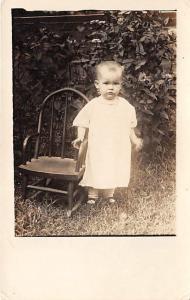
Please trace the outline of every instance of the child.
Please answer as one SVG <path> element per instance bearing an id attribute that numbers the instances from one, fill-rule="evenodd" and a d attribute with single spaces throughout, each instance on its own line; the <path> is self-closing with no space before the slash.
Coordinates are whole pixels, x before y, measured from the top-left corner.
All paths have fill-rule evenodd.
<path id="1" fill-rule="evenodd" d="M 118 96 L 121 88 L 123 67 L 115 61 L 105 61 L 96 66 L 96 77 L 95 84 L 100 96 L 93 99 L 87 104 L 83 108 L 75 118 L 73 125 L 78 127 L 78 135 L 77 139 L 73 141 L 73 145 L 76 149 L 84 138 L 85 128 L 89 128 L 88 139 L 88 147 L 86 161 L 86 169 L 82 180 L 80 184 L 84 186 L 88 187 L 88 203 L 93 204 L 98 199 L 100 192 L 103 193 L 103 197 L 109 199 L 110 202 L 115 202 L 113 195 L 116 187 L 127 187 L 130 179 L 131 151 L 131 141 L 135 146 L 138 151 L 142 146 L 142 140 L 135 135 L 134 128 L 137 124 L 135 111 L 134 107 L 123 98 Z"/>

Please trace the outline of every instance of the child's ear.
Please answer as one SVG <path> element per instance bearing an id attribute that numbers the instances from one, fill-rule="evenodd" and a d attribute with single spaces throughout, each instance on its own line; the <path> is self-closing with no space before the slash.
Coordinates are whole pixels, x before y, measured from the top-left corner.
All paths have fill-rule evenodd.
<path id="1" fill-rule="evenodd" d="M 96 88 L 98 89 L 99 87 L 99 82 L 100 81 L 96 80 L 94 82 Z"/>
<path id="2" fill-rule="evenodd" d="M 94 82 L 98 95 L 100 95 L 99 82 L 100 81 L 96 80 Z"/>

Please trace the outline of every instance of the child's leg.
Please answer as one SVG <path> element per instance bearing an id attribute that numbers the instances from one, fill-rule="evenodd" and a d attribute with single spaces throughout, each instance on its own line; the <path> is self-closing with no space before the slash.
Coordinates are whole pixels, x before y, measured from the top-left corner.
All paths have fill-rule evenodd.
<path id="1" fill-rule="evenodd" d="M 103 194 L 105 198 L 108 198 L 113 197 L 114 193 L 114 189 L 104 189 Z"/>
<path id="2" fill-rule="evenodd" d="M 104 189 L 103 192 L 103 196 L 104 198 L 113 199 L 113 197 L 115 189 Z"/>
<path id="3" fill-rule="evenodd" d="M 98 198 L 99 194 L 99 190 L 91 187 L 89 187 L 88 190 L 88 201 L 86 201 L 90 204 L 94 204 Z"/>

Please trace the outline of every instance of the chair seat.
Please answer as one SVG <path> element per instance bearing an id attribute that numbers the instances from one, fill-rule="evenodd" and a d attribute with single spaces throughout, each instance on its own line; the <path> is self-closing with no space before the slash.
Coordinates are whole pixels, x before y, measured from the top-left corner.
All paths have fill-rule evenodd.
<path id="1" fill-rule="evenodd" d="M 33 157 L 33 159 L 25 164 L 20 165 L 19 168 L 25 172 L 29 173 L 32 172 L 40 175 L 41 174 L 47 175 L 49 177 L 64 177 L 69 179 L 73 178 L 74 179 L 78 179 L 83 176 L 84 171 L 85 167 L 83 166 L 78 173 L 75 170 L 76 166 L 76 162 L 74 159 L 68 158 L 54 157 L 42 156 L 35 159 Z"/>

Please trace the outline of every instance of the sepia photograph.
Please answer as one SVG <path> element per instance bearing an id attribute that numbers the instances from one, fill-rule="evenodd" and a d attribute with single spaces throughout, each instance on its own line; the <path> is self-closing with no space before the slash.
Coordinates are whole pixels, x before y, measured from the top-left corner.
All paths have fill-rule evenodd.
<path id="1" fill-rule="evenodd" d="M 190 300 L 190 184 L 189 177 L 190 161 L 189 157 L 190 141 L 189 123 L 190 67 L 190 1 L 161 0 L 157 3 L 150 0 L 135 1 L 131 0 L 119 1 L 84 0 L 67 2 L 58 0 L 4 0 L 1 6 L 2 42 L 1 52 L 2 58 L 0 113 L 0 247 L 0 299 L 5 300 L 77 300 Z"/>
<path id="2" fill-rule="evenodd" d="M 36 10 L 30 11 L 20 8 L 12 8 L 12 61 L 13 101 L 14 186 L 14 233 L 16 237 L 115 236 L 176 236 L 176 20 L 177 10 L 87 10 L 65 11 Z"/>

